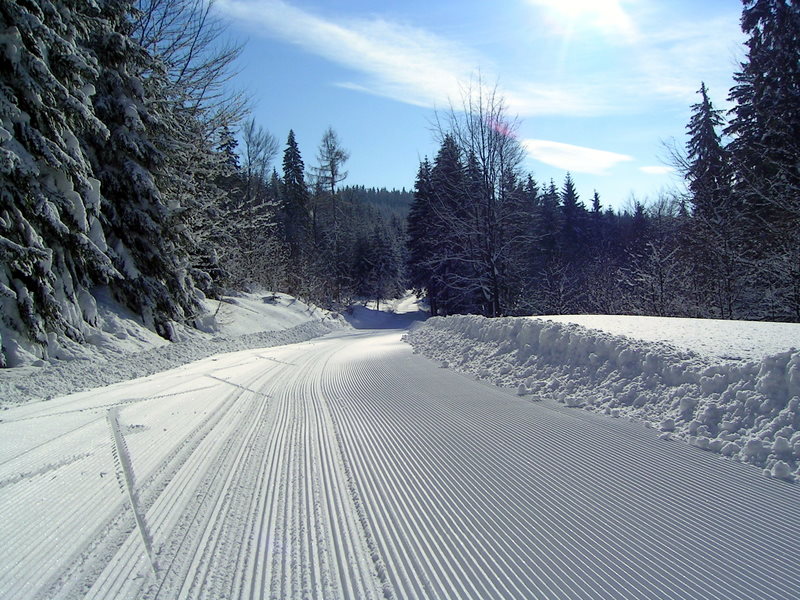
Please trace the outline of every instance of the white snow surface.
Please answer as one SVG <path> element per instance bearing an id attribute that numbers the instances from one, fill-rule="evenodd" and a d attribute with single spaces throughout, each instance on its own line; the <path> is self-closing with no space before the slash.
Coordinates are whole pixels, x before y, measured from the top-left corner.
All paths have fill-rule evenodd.
<path id="1" fill-rule="evenodd" d="M 663 342 L 710 359 L 729 361 L 756 361 L 787 350 L 800 348 L 800 324 L 790 323 L 765 322 L 615 315 L 557 315 L 530 318 L 542 319 L 562 323 L 572 323 L 608 333 L 651 342 Z"/>
<path id="2" fill-rule="evenodd" d="M 304 341 L 349 326 L 340 315 L 303 302 L 286 294 L 268 292 L 245 293 L 224 297 L 221 301 L 204 299 L 205 313 L 200 317 L 200 330 L 176 324 L 179 341 L 170 342 L 143 326 L 139 319 L 112 299 L 106 289 L 97 289 L 92 303 L 96 308 L 95 326 L 86 328 L 86 344 L 79 344 L 63 337 L 51 341 L 49 361 L 39 359 L 35 354 L 19 349 L 17 354 L 20 366 L 0 370 L 0 408 L 26 401 L 47 399 L 152 374 L 216 354 L 251 348 L 274 346 Z"/>
<path id="3" fill-rule="evenodd" d="M 637 317 L 575 316 L 488 319 L 475 316 L 436 317 L 413 329 L 406 337 L 416 350 L 446 366 L 515 390 L 517 394 L 534 400 L 552 399 L 572 407 L 638 420 L 663 432 L 662 439 L 681 438 L 696 447 L 759 466 L 768 475 L 792 481 L 800 477 L 800 351 L 800 324 L 789 324 Z"/>
<path id="4" fill-rule="evenodd" d="M 25 403 L 2 412 L 0 438 L 0 598 L 17 600 L 166 599 L 220 599 L 471 600 L 541 598 L 567 600 L 699 598 L 734 600 L 800 597 L 800 487 L 761 477 L 759 469 L 658 439 L 654 432 L 629 421 L 571 409 L 547 399 L 537 403 L 455 372 L 412 352 L 397 330 L 341 330 L 304 343 L 217 355 L 158 374 L 48 401 Z M 460 353 L 445 354 L 453 365 L 469 364 L 463 342 L 493 371 L 504 344 L 539 326 L 556 366 L 576 359 L 564 330 L 600 345 L 576 327 L 530 320 L 485 320 L 435 319 L 411 333 L 418 347 L 429 349 L 434 340 L 460 346 Z M 610 353 L 624 343 L 608 338 Z"/>
<path id="5" fill-rule="evenodd" d="M 362 305 L 354 304 L 345 311 L 344 317 L 350 325 L 357 329 L 392 329 L 407 328 L 417 322 L 425 320 L 429 317 L 429 312 L 420 299 L 411 291 L 407 291 L 401 298 L 383 301 L 379 305 L 373 300 Z"/>

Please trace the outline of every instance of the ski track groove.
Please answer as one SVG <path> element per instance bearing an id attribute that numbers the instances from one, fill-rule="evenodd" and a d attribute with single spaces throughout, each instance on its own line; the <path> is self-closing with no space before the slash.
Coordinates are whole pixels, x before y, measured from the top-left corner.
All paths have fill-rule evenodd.
<path id="1" fill-rule="evenodd" d="M 596 531 L 596 538 L 606 540 L 614 540 L 615 537 L 612 531 Z M 594 493 L 592 497 L 580 496 L 577 500 L 582 501 L 592 501 L 593 497 L 596 501 L 598 497 L 598 493 L 602 495 L 602 489 L 599 489 L 599 491 Z M 650 560 L 649 564 L 641 565 L 645 569 L 658 569 L 658 565 Z M 626 557 L 625 558 L 636 565 L 638 552 L 635 553 Z M 564 537 L 570 538 L 569 530 L 565 528 L 559 533 Z M 627 538 L 623 537 L 619 538 L 620 544 L 624 544 Z M 528 464 L 529 468 L 534 469 L 536 468 L 536 464 Z M 671 565 L 671 569 L 677 567 L 679 563 Z M 623 549 L 621 545 L 614 548 L 617 550 Z M 551 479 L 547 484 L 554 485 L 554 483 Z M 622 526 L 631 525 L 628 523 L 621 523 Z M 650 542 L 654 543 L 659 540 L 651 539 Z M 570 546 L 577 540 L 573 539 L 572 538 Z M 600 505 L 601 507 L 605 504 L 601 501 Z M 684 575 L 691 575 L 691 573 L 684 573 Z M 632 527 L 633 531 L 638 528 Z M 579 468 L 573 465 L 574 468 Z"/>
<path id="2" fill-rule="evenodd" d="M 707 575 L 701 568 L 695 567 L 681 557 L 680 546 L 681 540 L 677 539 L 669 546 L 671 561 L 655 561 L 646 551 L 648 547 L 663 545 L 665 540 L 646 534 L 642 536 L 640 532 L 653 525 L 643 520 L 625 523 L 617 512 L 608 510 L 606 504 L 615 499 L 605 494 L 601 485 L 590 496 L 581 491 L 571 502 L 594 504 L 593 509 L 597 515 L 603 517 L 603 527 L 598 526 L 588 531 L 594 535 L 594 544 L 582 542 L 571 533 L 569 521 L 562 515 L 551 530 L 555 537 L 554 541 L 561 551 L 561 560 L 568 566 L 563 575 L 559 575 L 554 567 L 550 582 L 555 586 L 547 589 L 547 597 L 558 597 L 558 588 L 565 585 L 588 597 L 602 597 L 602 588 L 607 591 L 606 597 L 627 597 L 636 598 L 646 594 L 650 597 L 672 597 L 676 588 L 684 588 L 689 595 L 697 585 L 706 587 L 705 597 L 727 598 L 734 591 L 738 597 L 746 597 L 756 589 L 766 597 L 780 597 L 770 584 L 769 576 L 757 576 L 762 568 L 775 573 L 774 561 L 786 563 L 779 553 L 760 541 L 761 536 L 755 528 L 748 540 L 756 545 L 757 552 L 751 553 L 749 557 L 751 563 L 743 575 L 734 574 L 732 568 L 725 574 L 726 580 L 712 573 Z M 370 398 L 374 403 L 376 398 L 388 398 L 381 406 L 380 419 L 387 420 L 385 409 L 401 406 L 407 411 L 401 422 L 418 424 L 423 423 L 436 429 L 426 432 L 425 440 L 448 440 L 449 431 L 458 422 L 439 422 L 430 414 L 412 414 L 414 395 L 403 395 L 396 390 L 403 382 L 395 380 L 386 390 L 347 390 L 348 382 L 375 383 L 376 365 L 361 364 L 358 372 L 348 375 L 337 374 L 329 377 L 343 389 L 332 388 L 331 393 L 332 398 L 348 397 L 348 405 L 337 414 L 341 423 L 348 424 L 362 436 L 368 436 L 372 424 L 362 421 L 356 422 L 355 414 L 367 412 L 358 405 L 358 398 Z M 591 554 L 592 547 L 600 543 L 626 558 L 628 562 L 655 580 L 645 589 L 633 579 L 629 582 L 630 574 L 614 573 L 613 568 L 605 576 L 616 575 L 614 583 L 592 570 L 591 560 L 603 559 L 602 555 Z M 502 449 L 512 437 L 524 442 L 526 438 L 515 431 L 519 424 L 512 422 L 499 429 L 493 419 L 471 417 L 463 423 L 472 423 L 474 428 L 462 432 L 467 439 L 484 437 L 487 426 L 493 430 L 493 437 L 489 440 Z M 446 448 L 429 443 L 429 448 L 418 448 L 409 456 L 404 456 L 402 466 L 396 465 L 393 473 L 382 472 L 378 477 L 366 475 L 364 486 L 369 494 L 373 487 L 369 479 L 374 478 L 385 483 L 402 468 L 410 469 L 415 458 L 423 460 L 427 457 L 442 456 Z M 692 521 L 697 531 L 674 531 L 673 534 L 690 535 L 697 544 L 710 535 L 716 547 L 709 550 L 716 552 L 720 547 L 716 545 L 724 540 L 723 549 L 732 552 L 741 551 L 741 542 L 727 541 L 707 526 L 698 518 Z M 489 460 L 485 466 L 499 471 L 505 477 L 498 486 L 485 490 L 486 498 L 502 496 L 506 491 L 515 489 L 512 478 L 519 476 L 520 472 L 504 469 L 503 461 Z M 499 515 L 508 524 L 513 524 L 515 507 L 523 506 L 528 511 L 537 508 L 525 497 L 506 495 L 502 507 L 509 507 Z M 384 446 L 382 456 L 377 456 L 373 453 L 364 457 L 356 456 L 360 450 L 351 451 L 351 462 L 363 465 L 378 465 L 390 458 L 393 450 Z M 448 465 L 458 469 L 460 480 L 473 486 L 468 490 L 477 498 L 481 497 L 474 493 L 481 488 L 481 482 L 478 478 L 468 483 L 466 465 Z M 576 479 L 590 475 L 590 467 L 574 462 L 569 465 Z M 436 472 L 437 464 L 417 462 L 416 479 L 425 473 Z M 558 488 L 564 478 L 557 473 L 551 475 L 545 487 Z M 658 528 L 666 532 L 670 530 L 671 522 L 659 513 Z M 366 443 L 365 447 L 380 447 L 380 437 L 387 432 L 383 431 Z M 630 549 L 630 535 L 643 537 L 638 543 L 643 545 Z M 613 471 L 602 475 L 612 475 L 616 482 L 624 482 L 625 476 Z M 552 515 L 540 513 L 540 526 L 547 527 L 548 516 L 552 521 Z M 447 470 L 438 472 L 437 485 L 441 487 L 447 474 Z M 638 460 L 643 456 L 643 448 L 639 444 L 632 456 Z M 577 581 L 569 572 L 581 574 L 587 578 L 587 582 Z M 428 501 L 434 501 L 437 493 L 424 490 Z M 483 455 L 477 454 L 469 460 L 474 461 L 488 460 Z M 537 464 L 529 462 L 523 466 L 529 469 L 537 469 Z M 490 505 L 484 504 L 482 510 L 491 515 Z M 407 480 L 394 489 L 410 487 Z M 758 551 L 765 553 L 767 558 L 760 560 L 757 555 Z M 509 560 L 519 560 L 519 555 L 511 554 Z M 684 577 L 689 581 L 690 587 L 681 584 Z M 723 496 L 728 491 L 724 486 L 718 496 Z M 566 446 L 568 450 L 573 439 L 568 437 Z M 467 559 L 475 561 L 480 557 L 472 556 Z M 581 553 L 580 548 L 588 549 L 588 553 Z M 529 490 L 535 493 L 537 489 L 533 485 Z M 716 496 L 710 499 L 710 504 L 717 500 Z M 574 489 L 566 495 L 576 495 Z M 465 597 L 461 592 L 453 597 Z M 674 507 L 676 503 L 668 503 L 668 507 Z M 793 572 L 787 568 L 787 577 Z M 645 552 L 643 558 L 638 557 L 641 552 Z M 537 587 L 533 586 L 530 592 L 534 592 Z M 575 441 L 586 441 L 581 437 Z M 788 535 L 780 537 L 792 539 Z M 746 520 L 744 512 L 741 519 Z M 626 586 L 620 590 L 620 584 Z M 448 507 L 454 508 L 451 502 Z M 645 492 L 646 488 L 638 490 Z"/>
<path id="3" fill-rule="evenodd" d="M 133 515 L 125 507 L 121 490 L 117 504 L 120 508 L 109 515 L 97 528 L 98 533 L 88 538 L 83 546 L 78 548 L 71 558 L 65 561 L 66 566 L 58 573 L 37 594 L 36 598 L 83 598 L 106 569 L 108 565 L 101 560 L 109 561 L 124 544 L 133 528 Z M 183 467 L 220 419 L 224 418 L 232 403 L 220 402 L 213 410 L 179 441 L 150 474 L 140 482 L 139 491 L 142 505 L 148 510 Z M 110 444 L 108 450 L 109 458 L 111 453 Z M 100 500 L 94 506 L 102 505 Z"/>
<path id="4" fill-rule="evenodd" d="M 446 519 L 445 511 L 449 509 L 453 514 L 458 515 L 460 507 L 451 496 L 449 505 L 446 509 L 441 496 L 429 488 L 424 489 L 425 494 L 422 501 L 409 496 L 405 490 L 414 487 L 412 481 L 406 480 L 397 484 L 393 482 L 393 492 L 406 503 L 401 508 L 402 512 L 410 512 L 418 523 L 427 523 L 427 529 L 417 531 L 417 535 L 436 536 L 437 540 L 427 542 L 428 555 L 422 560 L 428 564 L 436 562 L 436 572 L 447 572 L 444 566 L 450 567 L 464 563 L 467 555 L 451 556 L 451 561 L 444 565 L 436 558 L 447 554 L 446 549 L 453 545 L 451 540 L 445 540 L 435 532 Z M 385 483 L 392 480 L 392 475 L 399 472 L 403 468 L 395 462 L 393 468 L 371 478 L 378 482 Z M 426 502 L 435 504 L 436 519 L 426 517 L 422 505 Z M 365 464 L 379 464 L 389 458 L 389 451 L 383 456 L 379 457 L 372 453 Z M 457 524 L 451 521 L 445 530 L 458 531 L 468 531 L 462 520 Z M 373 447 L 380 447 L 379 441 L 373 437 L 360 451 Z M 476 591 L 473 585 L 474 594 L 469 597 L 487 597 L 487 591 Z M 453 579 L 448 579 L 447 586 L 441 589 L 458 589 Z M 416 480 L 427 471 L 418 467 L 412 480 Z M 488 570 L 495 568 L 497 564 L 487 566 L 487 571 L 482 571 L 481 575 L 486 579 Z M 369 427 L 363 423 L 357 428 L 361 431 L 368 431 Z M 491 591 L 493 597 L 500 597 L 497 589 Z M 465 597 L 466 590 L 462 589 L 457 597 Z M 477 547 L 474 546 L 472 554 L 478 555 Z M 431 543 L 436 544 L 436 550 L 431 550 Z M 487 541 L 486 536 L 480 536 L 483 543 Z M 413 463 L 405 462 L 406 467 Z M 460 574 L 465 575 L 463 569 Z"/>
<path id="5" fill-rule="evenodd" d="M 130 507 L 109 472 L 100 485 L 79 482 L 65 489 L 58 540 L 45 536 L 0 569 L 0 598 L 170 600 L 174 599 L 311 600 L 648 599 L 686 597 L 726 600 L 800 598 L 800 568 L 792 557 L 800 551 L 800 494 L 795 487 L 762 478 L 753 467 L 718 460 L 687 446 L 657 440 L 654 430 L 545 401 L 536 403 L 433 365 L 398 342 L 400 332 L 363 332 L 244 355 L 236 362 L 222 361 L 203 374 L 189 372 L 165 385 L 149 380 L 154 393 L 112 401 L 101 394 L 83 394 L 76 404 L 61 402 L 57 410 L 4 422 L 3 428 L 22 421 L 73 418 L 65 430 L 1 462 L 0 506 L 6 519 L 21 520 L 48 478 L 98 470 L 111 463 L 110 441 L 64 450 L 104 425 L 97 411 L 119 410 L 121 442 L 128 447 L 138 497 L 159 567 L 154 581 Z M 178 407 L 193 398 L 191 421 L 174 440 L 154 430 L 141 439 L 140 411 Z M 19 543 L 28 532 L 19 527 L 6 537 L 7 543 Z M 42 582 L 29 562 L 35 561 L 48 576 Z M 97 519 L 81 525 L 86 506 Z M 2 502 L 10 490 L 17 491 L 11 503 Z M 211 385 L 190 384 L 201 377 Z"/>

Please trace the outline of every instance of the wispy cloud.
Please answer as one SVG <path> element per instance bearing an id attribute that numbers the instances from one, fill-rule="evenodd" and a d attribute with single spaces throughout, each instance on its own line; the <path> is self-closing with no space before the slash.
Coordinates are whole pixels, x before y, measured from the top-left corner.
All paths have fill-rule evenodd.
<path id="1" fill-rule="evenodd" d="M 428 106 L 445 103 L 459 93 L 460 84 L 482 60 L 469 49 L 428 33 L 423 30 L 387 22 L 379 19 L 359 20 L 338 23 L 321 18 L 280 0 L 255 1 L 239 0 L 218 0 L 217 7 L 228 17 L 257 27 L 265 34 L 299 46 L 307 51 L 364 74 L 367 80 L 359 82 L 341 82 L 343 86 L 393 98 L 411 104 Z"/>
<path id="2" fill-rule="evenodd" d="M 743 45 L 744 35 L 740 32 L 737 15 L 733 13 L 727 16 L 701 22 L 679 22 L 667 26 L 661 25 L 657 27 L 651 25 L 647 43 L 641 45 L 635 56 L 637 72 L 642 83 L 650 92 L 687 103 L 696 102 L 701 79 L 709 85 L 714 96 L 722 100 L 726 97 L 732 74 L 743 57 Z"/>
<path id="3" fill-rule="evenodd" d="M 335 82 L 338 86 L 425 107 L 441 107 L 459 103 L 464 90 L 468 88 L 476 73 L 482 72 L 488 82 L 496 77 L 497 70 L 492 60 L 469 47 L 441 37 L 422 29 L 378 19 L 327 20 L 296 7 L 282 0 L 217 0 L 216 6 L 227 17 L 258 28 L 261 34 L 284 40 L 314 54 L 355 71 L 359 80 Z M 544 82 L 522 82 L 505 85 L 501 92 L 512 112 L 522 116 L 545 115 L 589 115 L 604 111 L 608 107 L 585 89 Z"/>
<path id="4" fill-rule="evenodd" d="M 665 175 L 670 174 L 675 172 L 675 168 L 670 166 L 643 166 L 638 168 L 643 173 L 651 175 Z"/>
<path id="5" fill-rule="evenodd" d="M 731 81 L 731 75 L 742 56 L 741 42 L 745 39 L 739 28 L 739 12 L 735 9 L 714 17 L 687 19 L 683 10 L 671 4 L 652 0 L 525 0 L 538 19 L 547 23 L 542 36 L 557 40 L 559 61 L 569 58 L 563 68 L 568 76 L 575 75 L 586 91 L 597 98 L 597 114 L 624 111 L 647 111 L 656 103 L 687 105 L 697 100 L 695 93 L 702 80 L 709 85 L 717 98 L 724 98 Z M 602 78 L 593 82 L 590 74 L 581 69 L 581 61 L 591 61 L 593 56 L 603 56 L 606 60 L 601 69 Z"/>
<path id="6" fill-rule="evenodd" d="M 635 160 L 630 156 L 622 154 L 552 141 L 535 139 L 525 139 L 520 141 L 530 157 L 543 163 L 573 172 L 600 175 L 606 175 L 610 169 L 620 163 Z"/>
<path id="7" fill-rule="evenodd" d="M 695 92 L 703 79 L 711 86 L 713 98 L 724 97 L 733 67 L 731 33 L 737 26 L 735 16 L 700 22 L 674 24 L 663 5 L 649 0 L 526 0 L 529 7 L 539 15 L 550 15 L 554 22 L 572 21 L 597 30 L 584 36 L 572 29 L 573 40 L 559 38 L 558 28 L 546 29 L 530 48 L 536 53 L 538 67 L 527 71 L 517 63 L 494 59 L 470 46 L 415 27 L 378 18 L 327 18 L 300 8 L 285 0 L 217 0 L 215 5 L 227 17 L 254 29 L 257 34 L 287 42 L 352 71 L 349 77 L 329 84 L 426 108 L 456 106 L 478 71 L 486 82 L 500 80 L 500 92 L 511 113 L 524 117 L 556 116 L 571 117 L 592 117 L 616 114 L 641 114 L 651 111 L 687 107 L 696 100 Z M 587 71 L 584 62 L 591 62 L 600 55 L 604 61 L 598 68 Z M 573 56 L 574 61 L 559 62 L 565 56 Z"/>

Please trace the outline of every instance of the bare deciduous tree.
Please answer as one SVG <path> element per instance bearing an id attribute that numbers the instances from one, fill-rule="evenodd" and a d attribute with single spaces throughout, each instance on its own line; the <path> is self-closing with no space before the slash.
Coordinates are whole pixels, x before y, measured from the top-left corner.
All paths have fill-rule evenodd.
<path id="1" fill-rule="evenodd" d="M 476 294 L 482 312 L 490 317 L 508 313 L 510 302 L 509 288 L 514 257 L 514 248 L 524 241 L 520 238 L 531 234 L 531 229 L 517 226 L 527 216 L 520 211 L 521 206 L 514 198 L 524 151 L 517 137 L 518 120 L 508 115 L 506 104 L 498 89 L 485 86 L 478 77 L 464 92 L 460 107 L 452 106 L 446 115 L 437 117 L 435 129 L 441 139 L 451 138 L 460 151 L 465 162 L 465 175 L 462 190 L 444 191 L 451 198 L 459 198 L 459 205 L 455 206 L 450 202 L 433 204 L 450 234 L 448 251 L 440 258 L 458 266 L 449 270 L 454 274 L 450 285 L 462 295 Z"/>

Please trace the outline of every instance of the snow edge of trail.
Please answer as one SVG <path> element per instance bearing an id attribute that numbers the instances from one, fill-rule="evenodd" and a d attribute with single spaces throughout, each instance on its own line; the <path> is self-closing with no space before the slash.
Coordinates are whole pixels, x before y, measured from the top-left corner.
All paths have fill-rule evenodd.
<path id="1" fill-rule="evenodd" d="M 405 338 L 416 351 L 447 366 L 500 386 L 516 388 L 519 395 L 534 399 L 551 398 L 572 407 L 602 412 L 614 417 L 627 417 L 661 430 L 664 439 L 679 438 L 694 446 L 761 467 L 767 475 L 791 481 L 800 478 L 800 352 L 791 349 L 750 363 L 712 361 L 669 345 L 632 339 L 572 324 L 512 317 L 491 319 L 475 316 L 435 317 L 412 329 Z"/>
<path id="2" fill-rule="evenodd" d="M 72 360 L 46 366 L 29 377 L 0 380 L 0 403 L 3 407 L 38 400 L 43 400 L 147 376 L 219 354 L 264 347 L 271 347 L 303 342 L 346 327 L 340 319 L 329 318 L 321 321 L 310 321 L 284 330 L 259 332 L 230 338 L 218 337 L 207 339 L 195 339 L 173 343 L 103 361 Z"/>

